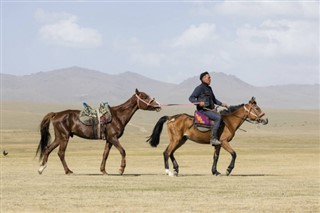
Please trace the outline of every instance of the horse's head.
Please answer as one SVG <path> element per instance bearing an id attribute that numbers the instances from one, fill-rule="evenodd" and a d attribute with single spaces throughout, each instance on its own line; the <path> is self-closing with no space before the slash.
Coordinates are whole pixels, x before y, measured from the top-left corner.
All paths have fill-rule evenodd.
<path id="1" fill-rule="evenodd" d="M 137 99 L 137 104 L 139 108 L 140 109 L 144 110 L 155 111 L 159 112 L 161 110 L 161 106 L 155 99 L 150 97 L 150 96 L 143 92 L 141 92 L 137 89 L 136 88 L 135 95 Z"/>
<path id="2" fill-rule="evenodd" d="M 268 124 L 268 119 L 263 117 L 265 116 L 265 114 L 257 104 L 255 97 L 252 97 L 250 101 L 245 105 L 245 109 L 248 114 L 248 119 L 249 119 L 258 123 L 262 123 L 264 125 Z"/>

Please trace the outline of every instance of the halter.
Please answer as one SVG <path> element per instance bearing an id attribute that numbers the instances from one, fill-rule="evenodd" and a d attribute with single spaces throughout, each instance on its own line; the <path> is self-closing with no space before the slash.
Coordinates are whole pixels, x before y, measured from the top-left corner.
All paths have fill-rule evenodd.
<path id="1" fill-rule="evenodd" d="M 155 101 L 158 105 L 159 107 L 160 105 L 157 101 L 156 102 L 154 98 L 152 98 L 148 97 L 150 98 L 149 102 L 147 102 L 140 97 L 139 95 L 135 94 L 135 95 L 137 99 L 137 104 L 139 109 L 141 109 L 139 104 L 139 100 L 140 101 L 147 105 L 147 107 L 150 106 L 153 101 Z"/>

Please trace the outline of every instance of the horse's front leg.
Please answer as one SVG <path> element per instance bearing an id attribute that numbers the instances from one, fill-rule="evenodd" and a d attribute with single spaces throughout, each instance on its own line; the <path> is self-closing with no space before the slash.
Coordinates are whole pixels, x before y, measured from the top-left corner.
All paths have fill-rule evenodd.
<path id="1" fill-rule="evenodd" d="M 117 148 L 121 155 L 122 156 L 121 163 L 119 170 L 119 173 L 121 176 L 124 172 L 126 165 L 126 153 L 124 149 L 121 145 L 117 138 L 112 140 L 112 144 Z"/>
<path id="2" fill-rule="evenodd" d="M 236 156 L 236 152 L 235 152 L 227 141 L 223 141 L 221 145 L 224 149 L 230 153 L 232 157 L 232 159 L 226 171 L 226 174 L 227 176 L 230 175 L 230 174 L 234 168 L 235 164 Z"/>
<path id="3" fill-rule="evenodd" d="M 231 153 L 232 159 L 226 171 L 226 174 L 227 176 L 230 175 L 230 174 L 232 171 L 235 165 L 236 156 L 236 152 L 234 151 Z"/>
<path id="4" fill-rule="evenodd" d="M 221 173 L 217 171 L 217 165 L 218 161 L 221 148 L 221 146 L 215 146 L 215 150 L 213 158 L 212 173 L 213 175 L 220 176 L 221 174 Z"/>
<path id="5" fill-rule="evenodd" d="M 103 175 L 107 175 L 106 168 L 105 170 L 106 163 L 110 150 L 112 146 L 112 144 L 107 141 L 105 145 L 105 147 L 103 155 L 101 164 L 100 168 L 100 172 L 101 171 Z"/>

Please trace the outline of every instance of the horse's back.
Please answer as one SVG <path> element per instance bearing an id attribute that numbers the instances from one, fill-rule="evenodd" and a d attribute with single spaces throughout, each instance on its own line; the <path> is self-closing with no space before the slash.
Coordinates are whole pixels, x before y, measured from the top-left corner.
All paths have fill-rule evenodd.
<path id="1" fill-rule="evenodd" d="M 185 113 L 184 114 L 180 114 L 174 115 L 168 118 L 168 124 L 167 122 L 168 127 L 170 125 L 178 126 L 176 127 L 180 128 L 186 125 L 187 124 L 192 124 L 193 120 L 193 116 L 189 115 Z"/>
<path id="2" fill-rule="evenodd" d="M 171 116 L 168 120 L 167 127 L 168 125 L 168 132 L 169 134 L 178 136 L 177 133 L 181 133 L 179 138 L 185 137 L 195 142 L 204 144 L 208 144 L 209 142 L 209 131 L 207 132 L 202 132 L 198 130 L 194 127 L 194 116 L 187 114 L 176 114 L 178 115 Z M 177 138 L 177 140 L 181 140 L 179 139 Z"/>
<path id="3" fill-rule="evenodd" d="M 79 119 L 80 111 L 81 110 L 77 110 L 67 109 L 69 110 L 64 110 L 59 112 L 55 112 L 54 116 L 52 118 L 53 125 L 55 125 L 55 123 L 66 123 L 64 122 L 71 123 L 69 122 L 73 123 L 74 121 Z"/>
<path id="4" fill-rule="evenodd" d="M 61 117 L 64 116 L 76 115 L 79 116 L 80 112 L 80 110 L 68 109 L 66 110 L 60 111 L 55 113 L 55 116 Z"/>

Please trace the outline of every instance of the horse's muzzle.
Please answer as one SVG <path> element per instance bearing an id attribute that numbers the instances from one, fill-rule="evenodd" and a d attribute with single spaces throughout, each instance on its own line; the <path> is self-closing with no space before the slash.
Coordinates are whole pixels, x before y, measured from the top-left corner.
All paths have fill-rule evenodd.
<path id="1" fill-rule="evenodd" d="M 268 118 L 263 119 L 265 118 L 261 118 L 259 119 L 259 123 L 260 123 L 264 125 L 267 125 L 268 123 Z"/>

